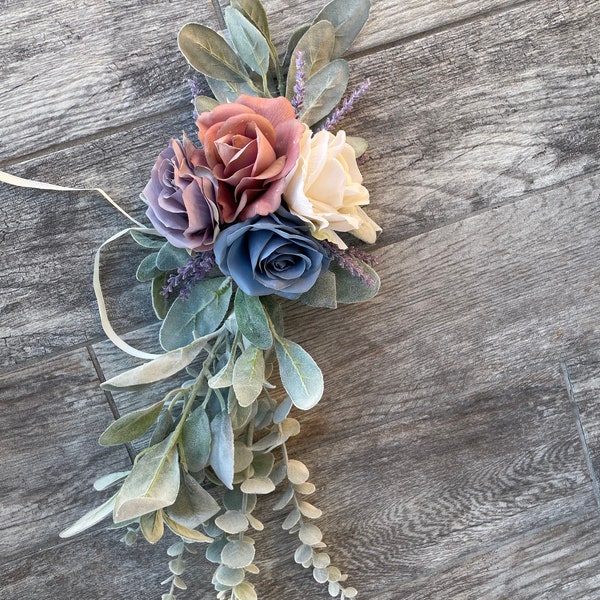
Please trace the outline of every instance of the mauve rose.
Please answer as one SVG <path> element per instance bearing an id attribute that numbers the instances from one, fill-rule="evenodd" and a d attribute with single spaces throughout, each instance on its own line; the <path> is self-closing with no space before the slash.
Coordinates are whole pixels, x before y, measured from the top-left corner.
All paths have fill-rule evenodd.
<path id="1" fill-rule="evenodd" d="M 286 177 L 298 160 L 300 139 L 304 130 L 304 125 L 297 120 L 291 103 L 285 97 L 263 98 L 241 95 L 235 102 L 219 105 L 209 112 L 201 113 L 197 120 L 199 138 L 202 144 L 208 166 L 220 182 L 217 199 L 224 223 L 231 223 L 236 220 L 245 220 L 258 215 L 264 216 L 276 211 L 280 205 Z"/>
<path id="2" fill-rule="evenodd" d="M 237 223 L 223 230 L 215 243 L 214 250 L 216 262 L 222 272 L 232 277 L 236 284 L 248 295 L 257 296 L 275 294 L 288 299 L 296 299 L 314 285 L 320 274 L 328 269 L 330 261 L 322 245 L 309 235 L 308 228 L 301 220 L 280 208 L 278 212 L 263 217 L 257 216 L 243 222 Z"/>
<path id="3" fill-rule="evenodd" d="M 182 143 L 177 140 L 172 139 L 167 147 L 159 156 L 152 170 L 151 177 L 142 194 L 149 205 L 146 214 L 156 230 L 162 234 L 173 246 L 201 251 L 210 250 L 219 232 L 219 213 L 216 201 L 218 182 L 204 162 L 204 154 L 185 137 Z"/>

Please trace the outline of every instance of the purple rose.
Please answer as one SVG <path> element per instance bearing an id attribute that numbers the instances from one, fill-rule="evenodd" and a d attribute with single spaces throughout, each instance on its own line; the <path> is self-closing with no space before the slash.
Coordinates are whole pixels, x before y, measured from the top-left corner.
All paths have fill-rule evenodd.
<path id="1" fill-rule="evenodd" d="M 281 210 L 265 217 L 260 216 L 232 225 L 221 232 L 214 246 L 214 251 L 217 264 L 223 273 L 230 276 L 245 294 L 256 296 L 275 294 L 288 299 L 296 299 L 313 286 L 320 274 L 328 269 L 330 261 L 323 246 L 311 237 L 307 226 L 301 220 Z"/>
<path id="2" fill-rule="evenodd" d="M 203 153 L 184 137 L 183 144 L 177 140 L 172 139 L 167 147 L 159 156 L 152 170 L 151 177 L 142 194 L 149 205 L 146 214 L 156 230 L 163 235 L 173 246 L 201 251 L 211 249 L 219 232 L 219 213 L 216 201 L 218 182 L 203 161 Z"/>

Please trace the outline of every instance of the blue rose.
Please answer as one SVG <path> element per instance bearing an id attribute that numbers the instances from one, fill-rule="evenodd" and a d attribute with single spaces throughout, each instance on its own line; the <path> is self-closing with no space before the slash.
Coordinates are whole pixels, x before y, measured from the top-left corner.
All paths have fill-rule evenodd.
<path id="1" fill-rule="evenodd" d="M 257 296 L 275 294 L 288 299 L 296 299 L 314 285 L 320 274 L 328 269 L 330 260 L 324 248 L 310 235 L 308 227 L 299 219 L 281 210 L 266 216 L 253 218 L 233 225 L 222 231 L 215 242 L 214 251 L 217 264 L 223 273 L 232 277 L 236 284 L 248 295 Z"/>

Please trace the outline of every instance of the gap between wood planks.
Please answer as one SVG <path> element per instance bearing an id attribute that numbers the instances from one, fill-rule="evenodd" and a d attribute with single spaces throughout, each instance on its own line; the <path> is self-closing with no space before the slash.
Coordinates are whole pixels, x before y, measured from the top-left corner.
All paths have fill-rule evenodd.
<path id="1" fill-rule="evenodd" d="M 163 112 L 158 113 L 152 117 L 132 121 L 128 123 L 114 127 L 108 127 L 93 134 L 73 139 L 67 142 L 61 142 L 48 146 L 41 150 L 20 155 L 0 162 L 0 170 L 4 170 L 22 162 L 45 157 L 54 153 L 60 151 L 129 130 L 133 127 L 159 122 L 165 118 L 178 115 L 183 112 L 184 107 L 189 112 L 189 103 L 185 103 Z M 375 46 L 366 50 L 348 54 L 345 58 L 349 61 L 365 57 L 369 55 L 418 40 L 434 36 L 438 34 L 491 17 L 509 12 L 531 4 L 536 4 L 537 0 L 520 0 L 510 5 L 491 9 L 414 34 L 404 36 L 392 41 Z M 219 0 L 211 0 L 216 19 L 221 26 L 225 26 Z"/>

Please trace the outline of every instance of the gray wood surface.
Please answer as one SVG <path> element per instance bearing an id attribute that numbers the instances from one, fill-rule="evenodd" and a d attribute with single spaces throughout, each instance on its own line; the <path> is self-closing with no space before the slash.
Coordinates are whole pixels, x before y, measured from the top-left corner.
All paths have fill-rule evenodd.
<path id="1" fill-rule="evenodd" d="M 325 511 L 320 523 L 333 558 L 365 598 L 373 600 L 594 599 L 600 596 L 600 523 L 598 514 L 600 453 L 600 208 L 599 104 L 599 1 L 375 0 L 371 19 L 351 52 L 352 83 L 372 79 L 373 89 L 343 125 L 351 133 L 366 136 L 371 144 L 362 170 L 373 201 L 369 212 L 385 229 L 373 252 L 381 258 L 382 294 L 365 306 L 347 306 L 332 312 L 290 303 L 285 307 L 288 335 L 306 347 L 325 371 L 326 393 L 319 407 L 297 415 L 303 429 L 289 451 L 307 463 L 317 490 L 313 501 Z M 72 540 L 59 540 L 57 532 L 104 497 L 90 488 L 95 476 L 129 465 L 125 449 L 102 449 L 95 442 L 116 411 L 126 412 L 150 400 L 142 395 L 104 395 L 97 383 L 132 364 L 104 339 L 91 287 L 91 265 L 97 245 L 128 223 L 94 193 L 47 193 L 0 186 L 0 536 L 0 598 L 150 599 L 160 597 L 160 581 L 167 576 L 166 544 L 129 548 L 117 543 L 121 533 L 99 529 Z M 138 218 L 144 214 L 138 198 L 156 156 L 172 136 L 195 131 L 185 82 L 191 72 L 176 51 L 176 30 L 191 18 L 214 26 L 218 19 L 210 2 L 48 2 L 42 12 L 34 1 L 0 2 L 0 167 L 19 175 L 65 185 L 103 187 Z M 280 517 L 268 499 L 258 513 L 268 526 L 257 539 L 258 587 L 262 600 L 320 598 L 328 595 L 292 558 L 295 540 L 279 528 Z M 105 255 L 103 278 L 115 327 L 141 346 L 152 318 L 146 287 L 133 278 L 138 251 L 125 240 Z M 320 11 L 322 0 L 264 0 L 276 41 Z M 192 589 L 179 597 L 213 597 L 210 566 L 199 555 L 187 579 Z"/>

